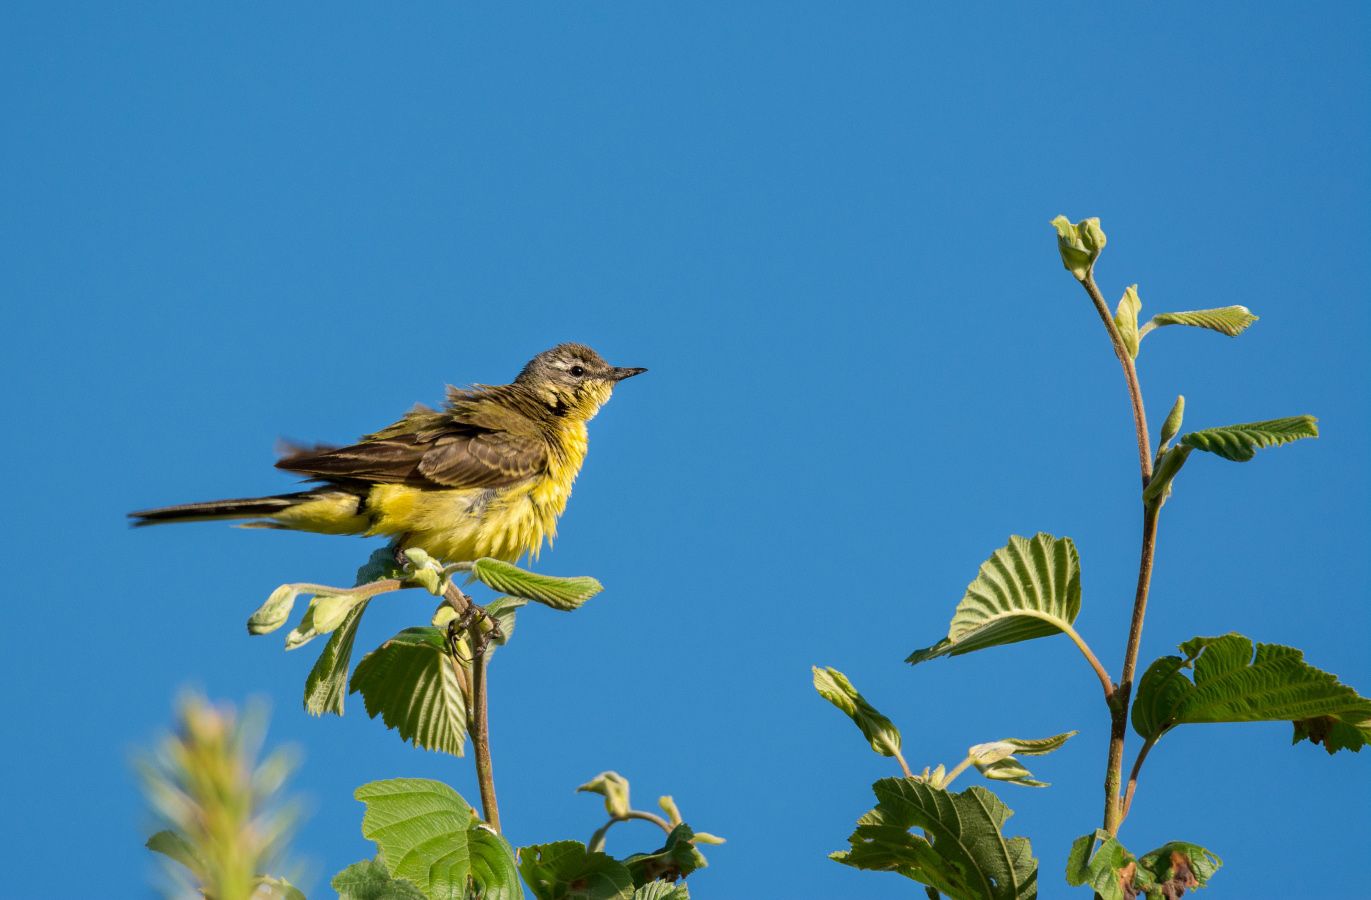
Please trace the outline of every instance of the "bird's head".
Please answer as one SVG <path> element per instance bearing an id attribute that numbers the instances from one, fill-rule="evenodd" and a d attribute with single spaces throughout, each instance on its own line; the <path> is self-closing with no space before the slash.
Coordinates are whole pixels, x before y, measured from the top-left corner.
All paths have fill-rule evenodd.
<path id="1" fill-rule="evenodd" d="M 583 420 L 591 419 L 603 404 L 608 401 L 616 384 L 625 379 L 643 373 L 647 369 L 610 366 L 595 350 L 581 344 L 563 343 L 539 354 L 527 363 L 514 382 L 535 392 L 543 401 L 567 415 Z"/>

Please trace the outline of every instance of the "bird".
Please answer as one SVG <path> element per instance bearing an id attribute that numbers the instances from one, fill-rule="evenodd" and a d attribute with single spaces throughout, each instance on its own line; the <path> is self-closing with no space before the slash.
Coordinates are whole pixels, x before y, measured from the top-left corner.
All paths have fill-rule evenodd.
<path id="1" fill-rule="evenodd" d="M 278 495 L 183 504 L 128 513 L 134 526 L 205 520 L 246 520 L 240 527 L 281 529 L 320 533 L 389 537 L 398 549 L 417 548 L 446 562 L 469 562 L 488 557 L 515 564 L 526 556 L 536 560 L 545 540 L 550 544 L 588 450 L 587 423 L 610 398 L 616 384 L 647 369 L 610 366 L 597 352 L 580 343 L 562 343 L 533 357 L 510 384 L 449 387 L 442 410 L 419 404 L 393 424 L 346 446 L 286 444 L 276 467 L 318 483 L 312 488 Z"/>

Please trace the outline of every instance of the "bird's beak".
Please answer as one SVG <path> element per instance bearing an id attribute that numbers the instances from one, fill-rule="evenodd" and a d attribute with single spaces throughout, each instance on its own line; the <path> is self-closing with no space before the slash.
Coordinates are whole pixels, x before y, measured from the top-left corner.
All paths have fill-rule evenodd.
<path id="1" fill-rule="evenodd" d="M 610 373 L 610 379 L 616 382 L 647 372 L 647 368 L 623 367 L 614 367 Z"/>

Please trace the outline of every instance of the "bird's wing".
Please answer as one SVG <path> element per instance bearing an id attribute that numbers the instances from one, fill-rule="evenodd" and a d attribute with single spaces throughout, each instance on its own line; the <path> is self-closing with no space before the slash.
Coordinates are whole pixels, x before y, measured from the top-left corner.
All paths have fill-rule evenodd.
<path id="1" fill-rule="evenodd" d="M 545 471 L 547 464 L 547 445 L 534 429 L 508 430 L 460 420 L 450 415 L 420 407 L 390 427 L 349 446 L 337 448 L 318 448 L 291 453 L 280 460 L 276 467 L 326 481 L 410 484 L 421 487 L 492 488 L 518 483 Z"/>

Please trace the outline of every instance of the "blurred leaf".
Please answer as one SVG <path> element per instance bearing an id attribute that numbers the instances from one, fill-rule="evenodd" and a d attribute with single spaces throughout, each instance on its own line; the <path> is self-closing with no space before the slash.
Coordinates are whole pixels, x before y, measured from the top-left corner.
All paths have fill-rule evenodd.
<path id="1" fill-rule="evenodd" d="M 461 685 L 453 668 L 451 656 L 447 653 L 444 633 L 431 627 L 416 627 L 404 630 L 362 658 L 352 676 L 350 691 L 362 694 L 368 715 L 374 719 L 379 713 L 387 726 L 397 730 L 402 739 L 421 747 L 462 756 L 467 725 L 467 708 Z"/>
<path id="2" fill-rule="evenodd" d="M 605 771 L 590 781 L 578 787 L 576 792 L 585 792 L 599 794 L 605 798 L 606 811 L 613 818 L 624 818 L 630 810 L 630 782 L 617 772 Z"/>
<path id="3" fill-rule="evenodd" d="M 256 881 L 250 900 L 306 900 L 305 894 L 283 877 L 261 876 Z"/>
<path id="4" fill-rule="evenodd" d="M 955 795 L 910 778 L 879 780 L 873 787 L 879 804 L 860 819 L 850 839 L 851 850 L 830 855 L 835 861 L 861 869 L 896 872 L 958 900 L 1033 900 L 1037 895 L 1037 861 L 1032 858 L 1028 838 L 1004 838 L 1001 829 L 1011 812 L 992 792 L 977 786 Z M 920 829 L 929 836 L 911 833 L 912 828 Z"/>
<path id="5" fill-rule="evenodd" d="M 955 611 L 947 639 L 909 655 L 907 662 L 915 664 L 944 655 L 954 656 L 990 647 L 1042 637 L 1070 629 L 1080 609 L 1080 576 L 1078 556 L 1072 540 L 1040 533 L 1029 539 L 1013 535 L 1008 545 L 996 551 L 983 565 Z"/>
<path id="6" fill-rule="evenodd" d="M 822 696 L 852 719 L 877 753 L 888 757 L 897 755 L 901 748 L 901 736 L 899 731 L 889 720 L 867 702 L 842 672 L 830 667 L 824 668 L 812 667 L 814 687 Z"/>
<path id="7" fill-rule="evenodd" d="M 1171 325 L 1181 325 L 1204 328 L 1216 331 L 1231 337 L 1235 337 L 1260 318 L 1250 313 L 1245 306 L 1236 305 L 1228 307 L 1157 314 L 1141 330 L 1142 337 L 1156 328 Z"/>
<path id="8" fill-rule="evenodd" d="M 444 783 L 423 779 L 393 779 L 369 783 L 358 788 L 353 796 L 367 805 L 362 828 L 363 835 L 377 843 L 382 861 L 391 876 L 412 882 L 429 899 L 464 900 L 473 892 L 484 900 L 517 900 L 522 896 L 510 846 L 481 823 L 464 799 Z"/>
<path id="9" fill-rule="evenodd" d="M 1219 427 L 1182 435 L 1180 445 L 1209 452 L 1233 461 L 1248 461 L 1253 458 L 1257 449 L 1282 445 L 1303 438 L 1318 437 L 1317 421 L 1313 416 L 1306 415 L 1259 422 Z"/>
<path id="10" fill-rule="evenodd" d="M 339 895 L 339 900 L 426 900 L 425 895 L 409 881 L 392 878 L 384 863 L 379 860 L 364 860 L 353 864 L 335 875 L 330 885 Z"/>
<path id="11" fill-rule="evenodd" d="M 1176 725 L 1191 723 L 1285 721 L 1295 722 L 1295 741 L 1305 737 L 1316 742 L 1328 739 L 1332 729 L 1322 731 L 1310 725 L 1311 720 L 1330 720 L 1348 727 L 1337 736 L 1342 746 L 1356 751 L 1371 738 L 1371 700 L 1358 695 L 1354 689 L 1339 682 L 1335 676 L 1307 664 L 1301 651 L 1280 645 L 1257 644 L 1254 657 L 1252 640 L 1235 633 L 1219 637 L 1195 638 L 1179 646 L 1184 657 L 1168 656 L 1152 662 L 1140 680 L 1132 712 L 1133 727 L 1144 739 L 1154 742 Z M 1193 681 L 1184 673 L 1193 668 Z"/>
<path id="12" fill-rule="evenodd" d="M 639 887 L 632 896 L 633 900 L 690 900 L 689 890 L 684 882 L 674 883 L 659 881 L 654 881 Z"/>
<path id="13" fill-rule="evenodd" d="M 344 711 L 344 699 L 347 687 L 350 659 L 358 627 L 370 600 L 364 600 L 351 608 L 341 625 L 336 629 L 307 677 L 304 694 L 304 707 L 310 715 L 320 716 L 326 713 L 342 715 Z"/>
<path id="14" fill-rule="evenodd" d="M 675 881 L 707 866 L 706 859 L 693 843 L 694 834 L 688 825 L 682 823 L 674 827 L 667 838 L 664 846 L 655 852 L 634 854 L 623 860 L 623 865 L 629 870 L 635 885 L 641 886 L 657 880 Z"/>
<path id="15" fill-rule="evenodd" d="M 585 845 L 575 841 L 560 841 L 552 843 L 522 847 L 518 854 L 520 872 L 537 900 L 634 900 L 633 879 L 625 865 L 601 852 L 589 852 Z"/>
<path id="16" fill-rule="evenodd" d="M 1138 324 L 1138 317 L 1142 306 L 1136 284 L 1128 287 L 1118 304 L 1114 319 L 1116 325 L 1127 351 L 1131 357 L 1136 358 L 1138 354 L 1140 338 Z"/>
<path id="17" fill-rule="evenodd" d="M 1085 281 L 1088 276 L 1106 243 L 1107 239 L 1100 226 L 1099 218 L 1087 218 L 1073 225 L 1065 216 L 1060 215 L 1050 222 L 1057 231 L 1059 251 L 1065 268 L 1081 281 Z"/>
<path id="18" fill-rule="evenodd" d="M 1066 870 L 1066 882 L 1072 886 L 1087 885 L 1104 900 L 1132 900 L 1132 896 L 1125 893 L 1124 884 L 1132 885 L 1135 867 L 1131 865 L 1135 860 L 1123 846 L 1105 830 L 1098 828 L 1095 832 L 1081 836 L 1074 841 L 1069 852 Z"/>
<path id="19" fill-rule="evenodd" d="M 574 610 L 603 589 L 596 579 L 586 576 L 563 578 L 543 575 L 527 571 L 509 563 L 489 558 L 482 558 L 473 564 L 471 574 L 479 581 L 493 589 L 508 595 L 538 602 L 556 609 L 565 611 Z"/>
<path id="20" fill-rule="evenodd" d="M 265 602 L 252 614 L 247 623 L 247 628 L 250 634 L 255 635 L 267 634 L 278 629 L 288 620 L 294 605 L 298 592 L 292 584 L 285 584 L 276 588 Z"/>
<path id="21" fill-rule="evenodd" d="M 152 835 L 145 844 L 146 848 L 161 854 L 182 865 L 193 872 L 202 870 L 204 863 L 195 850 L 181 834 L 171 830 L 162 830 Z"/>

